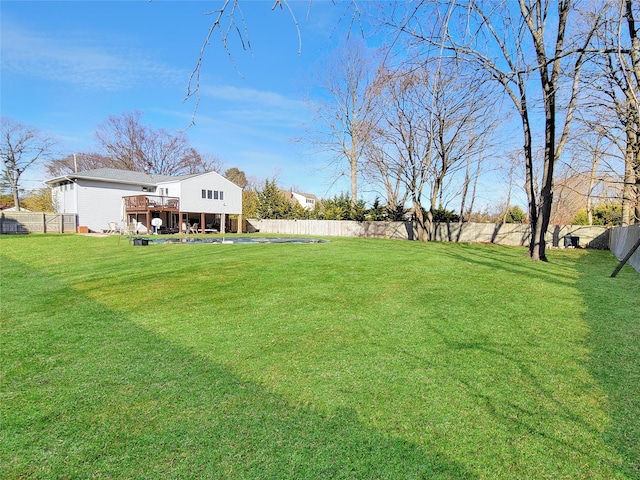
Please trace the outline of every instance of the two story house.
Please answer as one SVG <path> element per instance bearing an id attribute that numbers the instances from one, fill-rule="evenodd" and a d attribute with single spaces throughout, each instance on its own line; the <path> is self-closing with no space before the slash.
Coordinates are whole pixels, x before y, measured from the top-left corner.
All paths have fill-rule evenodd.
<path id="1" fill-rule="evenodd" d="M 156 231 L 171 233 L 186 232 L 204 233 L 209 232 L 230 231 L 229 215 L 238 215 L 238 229 L 242 224 L 242 189 L 216 172 L 177 176 L 158 175 L 108 168 L 92 170 L 64 175 L 45 181 L 51 189 L 56 213 L 69 213 L 78 215 L 78 226 L 83 226 L 94 232 L 109 230 L 112 224 L 124 225 L 135 223 L 137 231 L 150 233 Z"/>
<path id="2" fill-rule="evenodd" d="M 313 210 L 319 202 L 316 196 L 311 194 L 301 193 L 291 190 L 284 193 L 290 200 L 299 204 L 306 210 Z"/>

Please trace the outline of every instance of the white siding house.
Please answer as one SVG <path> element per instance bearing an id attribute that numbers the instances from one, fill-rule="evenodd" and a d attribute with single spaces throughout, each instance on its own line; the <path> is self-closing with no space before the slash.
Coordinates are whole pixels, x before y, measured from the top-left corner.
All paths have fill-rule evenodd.
<path id="1" fill-rule="evenodd" d="M 91 231 L 98 232 L 108 230 L 113 221 L 120 225 L 135 223 L 138 230 L 152 231 L 151 220 L 159 217 L 162 221 L 162 230 L 173 233 L 198 224 L 199 233 L 218 231 L 229 229 L 228 215 L 242 215 L 242 189 L 215 172 L 174 177 L 103 168 L 53 178 L 45 182 L 51 189 L 56 212 L 77 214 L 79 226 L 85 226 Z"/>
<path id="2" fill-rule="evenodd" d="M 317 202 L 317 197 L 314 195 L 290 191 L 290 198 L 296 201 L 304 208 L 312 211 L 315 207 Z"/>

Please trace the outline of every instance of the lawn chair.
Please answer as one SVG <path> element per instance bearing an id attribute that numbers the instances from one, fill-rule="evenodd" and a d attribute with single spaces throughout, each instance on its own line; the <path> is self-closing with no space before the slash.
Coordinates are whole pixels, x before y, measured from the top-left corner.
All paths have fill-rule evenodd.
<path id="1" fill-rule="evenodd" d="M 119 232 L 117 222 L 108 222 L 108 228 L 106 233 L 109 234 L 118 234 Z"/>
<path id="2" fill-rule="evenodd" d="M 193 233 L 196 234 L 198 233 L 198 229 L 199 225 L 198 223 L 194 223 L 193 225 L 189 227 L 189 233 Z"/>

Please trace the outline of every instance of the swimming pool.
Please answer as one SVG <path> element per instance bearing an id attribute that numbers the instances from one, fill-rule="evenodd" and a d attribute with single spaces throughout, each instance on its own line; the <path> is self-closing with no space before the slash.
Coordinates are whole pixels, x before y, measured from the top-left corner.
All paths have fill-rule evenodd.
<path id="1" fill-rule="evenodd" d="M 330 242 L 327 240 L 314 238 L 276 237 L 206 237 L 201 238 L 197 237 L 139 237 L 131 239 L 134 246 L 142 245 L 161 244 L 257 244 L 280 243 L 304 244 L 325 243 Z"/>

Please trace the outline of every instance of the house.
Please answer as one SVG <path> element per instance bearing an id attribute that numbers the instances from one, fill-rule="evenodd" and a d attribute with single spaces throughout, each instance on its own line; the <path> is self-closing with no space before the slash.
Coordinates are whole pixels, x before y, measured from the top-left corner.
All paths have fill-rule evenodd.
<path id="1" fill-rule="evenodd" d="M 313 210 L 318 203 L 318 198 L 314 195 L 308 194 L 295 192 L 291 190 L 287 192 L 287 196 L 290 200 L 298 203 L 304 208 L 309 210 Z"/>
<path id="2" fill-rule="evenodd" d="M 101 168 L 60 176 L 44 182 L 51 188 L 53 201 L 57 213 L 70 213 L 78 215 L 78 225 L 87 227 L 89 231 L 99 232 L 113 229 L 109 225 L 128 225 L 135 222 L 136 231 L 153 233 L 154 227 L 162 233 L 195 232 L 201 233 L 230 231 L 229 215 L 240 215 L 237 225 L 241 226 L 242 202 L 242 189 L 216 172 L 176 176 L 159 175 L 108 168 Z"/>

